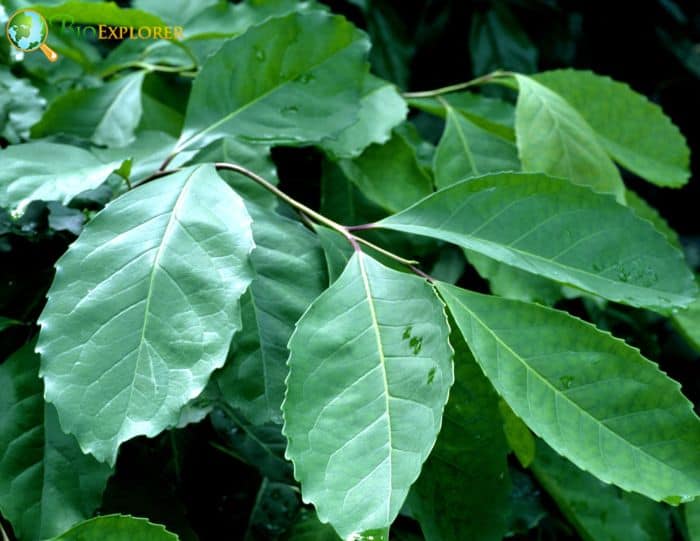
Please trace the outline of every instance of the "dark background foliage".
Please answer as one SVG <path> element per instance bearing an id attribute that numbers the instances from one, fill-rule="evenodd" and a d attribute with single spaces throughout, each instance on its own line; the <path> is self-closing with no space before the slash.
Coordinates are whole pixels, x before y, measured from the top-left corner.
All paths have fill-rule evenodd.
<path id="1" fill-rule="evenodd" d="M 625 82 L 663 107 L 686 136 L 694 155 L 700 150 L 700 126 L 694 107 L 700 93 L 700 3 L 696 1 L 642 0 L 635 2 L 568 0 L 513 0 L 507 1 L 423 0 L 327 0 L 330 7 L 370 33 L 374 44 L 372 59 L 374 72 L 408 90 L 423 90 L 463 81 L 499 68 L 528 72 L 564 67 L 589 69 Z M 236 434 L 227 433 L 226 427 L 206 423 L 151 440 L 139 439 L 125 445 L 106 494 L 102 511 L 130 512 L 164 523 L 184 540 L 244 539 L 274 539 L 274 524 L 291 511 L 283 493 L 279 494 L 280 508 L 264 510 L 258 524 L 247 524 L 261 480 L 257 472 L 219 449 Z M 0 314 L 21 320 L 28 325 L 0 332 L 0 359 L 22 344 L 31 333 L 53 274 L 53 264 L 80 230 L 83 213 L 57 205 L 38 202 L 16 223 L 0 212 Z M 684 393 L 696 403 L 700 403 L 700 373 L 696 356 L 670 327 L 657 316 L 617 306 L 602 313 L 578 300 L 567 306 L 573 312 L 617 333 L 658 361 L 671 376 L 683 382 Z M 658 210 L 680 234 L 692 266 L 700 266 L 700 227 L 696 207 L 700 197 L 700 184 L 694 179 L 682 190 L 662 189 L 629 177 L 624 180 Z M 573 532 L 527 474 L 513 471 L 517 497 L 512 525 L 516 539 L 576 539 Z M 274 154 L 284 190 L 315 207 L 319 205 L 321 155 L 309 149 L 277 149 Z M 424 137 L 435 142 L 443 127 L 419 114 L 413 117 Z M 403 517 L 396 538 L 418 539 L 415 524 Z M 461 282 L 470 289 L 486 287 L 477 274 L 467 271 Z M 82 207 L 100 208 L 100 193 Z M 697 158 L 692 165 L 694 178 L 699 170 Z"/>

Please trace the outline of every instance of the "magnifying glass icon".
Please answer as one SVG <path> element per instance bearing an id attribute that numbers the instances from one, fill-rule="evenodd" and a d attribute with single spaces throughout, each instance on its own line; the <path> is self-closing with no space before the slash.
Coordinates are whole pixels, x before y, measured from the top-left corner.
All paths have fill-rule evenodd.
<path id="1" fill-rule="evenodd" d="M 24 9 L 13 14 L 8 21 L 6 27 L 6 35 L 11 44 L 17 49 L 24 52 L 30 52 L 40 49 L 50 62 L 55 62 L 58 57 L 57 53 L 46 44 L 49 32 L 49 27 L 44 17 L 39 13 L 30 9 Z"/>

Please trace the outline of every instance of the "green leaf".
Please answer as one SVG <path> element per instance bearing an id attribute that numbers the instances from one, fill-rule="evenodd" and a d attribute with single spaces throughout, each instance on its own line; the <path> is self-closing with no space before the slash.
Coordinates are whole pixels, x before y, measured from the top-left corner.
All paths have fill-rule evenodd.
<path id="1" fill-rule="evenodd" d="M 697 299 L 685 309 L 674 311 L 672 319 L 675 325 L 691 346 L 692 346 L 700 353 L 700 299 Z"/>
<path id="2" fill-rule="evenodd" d="M 626 204 L 631 209 L 640 217 L 647 220 L 652 223 L 657 230 L 665 236 L 669 243 L 680 250 L 682 247 L 678 235 L 669 225 L 656 209 L 651 206 L 643 199 L 634 192 L 628 189 L 625 193 Z"/>
<path id="3" fill-rule="evenodd" d="M 13 319 L 0 316 L 0 332 L 3 331 L 8 328 L 19 325 L 23 325 L 22 321 L 18 321 Z"/>
<path id="4" fill-rule="evenodd" d="M 234 337 L 226 366 L 217 373 L 216 380 L 224 398 L 230 406 L 241 410 L 245 417 L 255 424 L 267 422 L 282 423 L 280 407 L 284 396 L 284 382 L 288 372 L 286 362 L 288 355 L 287 344 L 297 321 L 307 308 L 324 289 L 327 283 L 326 269 L 318 238 L 298 222 L 280 216 L 271 211 L 257 208 L 248 204 L 253 221 L 253 236 L 256 248 L 250 258 L 255 275 L 248 293 L 242 299 L 243 327 L 241 333 Z"/>
<path id="5" fill-rule="evenodd" d="M 460 334 L 456 330 L 450 338 L 455 350 L 455 380 L 443 417 L 443 426 L 436 443 L 412 492 L 411 511 L 421 526 L 426 541 L 457 541 L 472 539 L 501 541 L 506 531 L 510 492 L 507 460 L 508 448 L 501 426 L 497 395 L 473 358 Z"/>
<path id="6" fill-rule="evenodd" d="M 32 138 L 43 137 L 55 134 L 69 134 L 89 140 L 95 144 L 110 147 L 123 147 L 134 140 L 134 132 L 140 121 L 142 112 L 141 99 L 141 89 L 145 72 L 141 71 L 116 79 L 97 88 L 81 89 L 70 91 L 62 95 L 52 102 L 39 122 L 32 127 Z"/>
<path id="7" fill-rule="evenodd" d="M 322 147 L 336 158 L 354 158 L 358 156 L 371 144 L 384 144 L 390 139 L 392 130 L 406 119 L 408 111 L 406 103 L 393 85 L 371 75 L 367 75 L 364 82 L 363 93 L 360 104 L 359 117 L 358 121 L 332 138 L 322 142 Z"/>
<path id="8" fill-rule="evenodd" d="M 391 1 L 383 0 L 373 0 L 368 2 L 365 12 L 366 25 L 372 41 L 372 48 L 370 54 L 370 60 L 374 73 L 404 88 L 408 86 L 411 72 L 411 62 L 416 48 L 402 16 L 402 12 Z"/>
<path id="9" fill-rule="evenodd" d="M 69 1 L 58 5 L 35 5 L 31 8 L 40 13 L 49 21 L 66 21 L 71 24 L 99 24 L 115 26 L 131 26 L 135 27 L 148 26 L 165 26 L 164 22 L 157 16 L 140 10 L 128 8 L 122 8 L 113 2 Z"/>
<path id="10" fill-rule="evenodd" d="M 462 114 L 475 125 L 498 136 L 511 142 L 515 141 L 514 125 L 515 119 L 515 109 L 513 105 L 505 101 L 469 92 L 456 92 L 433 98 L 412 98 L 408 100 L 409 105 L 431 114 L 446 118 L 448 106 Z"/>
<path id="11" fill-rule="evenodd" d="M 505 5 L 496 3 L 494 8 L 483 13 L 478 11 L 473 14 L 469 42 L 469 49 L 472 61 L 472 70 L 475 75 L 482 75 L 497 69 L 507 69 L 527 73 L 535 71 L 537 67 L 538 51 L 520 25 L 517 19 Z"/>
<path id="12" fill-rule="evenodd" d="M 52 539 L 51 541 L 172 541 L 178 541 L 178 537 L 166 530 L 164 526 L 150 523 L 147 519 L 118 515 L 106 515 L 84 521 L 61 535 Z"/>
<path id="13" fill-rule="evenodd" d="M 685 504 L 684 508 L 687 527 L 690 541 L 696 541 L 700 540 L 700 500 L 696 500 Z"/>
<path id="14" fill-rule="evenodd" d="M 700 442 L 700 422 L 693 412 L 691 403 L 681 394 L 679 384 L 669 378 L 635 349 L 590 324 L 562 312 L 536 305 L 473 293 L 445 284 L 438 284 L 438 289 L 451 311 L 473 354 L 496 389 L 518 416 L 539 436 L 573 463 L 604 481 L 652 498 L 677 504 L 700 494 L 700 457 L 696 451 Z"/>
<path id="15" fill-rule="evenodd" d="M 495 260 L 471 250 L 465 250 L 465 254 L 469 262 L 476 269 L 480 276 L 489 282 L 490 290 L 493 294 L 506 298 L 531 302 L 536 302 L 547 305 L 554 305 L 562 296 L 562 286 L 554 281 Z"/>
<path id="16" fill-rule="evenodd" d="M 520 88 L 516 108 L 516 121 L 515 125 L 519 155 L 524 171 L 541 172 L 566 178 L 575 183 L 589 187 L 596 191 L 615 195 L 620 201 L 624 201 L 624 186 L 618 170 L 599 142 L 596 134 L 579 113 L 560 96 L 535 80 L 526 76 L 515 75 Z"/>
<path id="17" fill-rule="evenodd" d="M 182 26 L 200 13 L 210 7 L 221 3 L 217 0 L 200 0 L 194 3 L 190 0 L 134 0 L 132 3 L 135 8 L 153 14 L 169 24 Z"/>
<path id="18" fill-rule="evenodd" d="M 696 286 L 681 253 L 647 222 L 609 197 L 558 179 L 539 174 L 500 173 L 464 181 L 439 191 L 403 212 L 380 221 L 379 227 L 428 236 L 448 241 L 521 269 L 627 304 L 651 308 L 666 308 L 674 305 L 685 306 L 695 298 Z"/>
<path id="19" fill-rule="evenodd" d="M 632 90 L 628 85 L 591 72 L 567 69 L 546 72 L 536 75 L 537 81 L 557 93 L 573 106 L 596 132 L 603 147 L 621 165 L 641 177 L 659 186 L 680 187 L 687 183 L 690 176 L 690 151 L 683 135 L 658 105 L 652 103 L 644 96 Z"/>
<path id="20" fill-rule="evenodd" d="M 252 278 L 248 260 L 253 244 L 249 218 L 242 201 L 216 174 L 212 166 L 200 166 L 182 171 L 129 192 L 107 206 L 88 225 L 56 265 L 56 275 L 48 295 L 48 302 L 39 320 L 42 327 L 37 350 L 41 353 L 47 400 L 57 406 L 62 426 L 77 437 L 83 449 L 102 461 L 114 463 L 120 443 L 139 435 L 153 436 L 178 421 L 180 408 L 202 391 L 212 371 L 223 365 L 233 333 L 241 327 L 239 300 Z"/>
<path id="21" fill-rule="evenodd" d="M 261 475 L 272 480 L 292 484 L 293 480 L 292 464 L 284 458 L 286 446 L 286 439 L 281 431 L 281 425 L 274 423 L 260 424 L 256 425 L 249 422 L 240 412 L 229 407 L 224 407 L 222 411 L 217 409 L 212 412 L 211 419 L 212 424 L 224 439 L 225 445 L 218 448 L 230 455 L 258 469 Z"/>
<path id="22" fill-rule="evenodd" d="M 23 140 L 28 139 L 31 126 L 40 119 L 46 104 L 44 99 L 36 88 L 26 79 L 21 79 L 14 77 L 7 67 L 0 66 L 0 136 L 6 139 L 10 144 L 16 144 Z"/>
<path id="23" fill-rule="evenodd" d="M 111 173 L 121 166 L 123 159 L 105 163 L 99 160 L 87 150 L 67 145 L 44 142 L 34 142 L 12 146 L 0 151 L 0 162 L 4 165 L 0 169 L 0 206 L 23 209 L 30 201 L 39 199 L 48 201 L 55 200 L 65 204 L 82 191 L 96 188 L 104 182 Z M 55 160 L 58 155 L 61 159 Z"/>
<path id="24" fill-rule="evenodd" d="M 368 530 L 387 529 L 397 516 L 412 483 L 416 480 L 440 430 L 442 413 L 453 378 L 452 353 L 448 338 L 449 330 L 442 305 L 429 284 L 418 277 L 386 268 L 361 252 L 356 252 L 340 278 L 313 303 L 299 321 L 290 341 L 289 375 L 283 411 L 285 422 L 284 432 L 288 439 L 287 457 L 295 464 L 295 477 L 301 482 L 303 500 L 314 504 L 322 521 L 331 523 L 343 538 Z"/>
<path id="25" fill-rule="evenodd" d="M 366 37 L 342 17 L 332 16 L 324 12 L 313 11 L 272 19 L 225 43 L 221 49 L 206 62 L 194 83 L 185 119 L 184 129 L 176 150 L 202 146 L 228 134 L 246 139 L 281 144 L 297 144 L 318 142 L 346 128 L 356 121 L 365 71 L 365 61 L 368 45 Z"/>
<path id="26" fill-rule="evenodd" d="M 352 256 L 354 251 L 348 240 L 339 233 L 326 227 L 316 225 L 314 228 L 318 236 L 323 249 L 327 267 L 329 280 L 329 285 L 336 281 L 342 273 Z"/>
<path id="27" fill-rule="evenodd" d="M 188 163 L 192 164 L 218 162 L 235 163 L 261 176 L 266 180 L 274 185 L 278 185 L 277 170 L 270 153 L 271 149 L 269 145 L 250 144 L 233 137 L 225 137 L 198 152 Z M 236 173 L 224 170 L 219 172 L 220 176 L 238 193 L 248 202 L 252 202 L 260 206 L 271 209 L 277 208 L 278 200 L 276 196 L 248 178 Z"/>
<path id="28" fill-rule="evenodd" d="M 435 155 L 434 166 L 437 187 L 442 188 L 450 185 L 462 179 L 488 173 L 504 171 L 516 171 L 520 169 L 520 165 L 515 145 L 480 128 L 463 115 L 448 105 L 446 125 Z"/>
<path id="29" fill-rule="evenodd" d="M 500 400 L 498 405 L 502 417 L 504 432 L 509 445 L 523 468 L 529 467 L 535 458 L 536 454 L 536 442 L 534 437 L 522 420 L 515 414 L 505 401 Z"/>
<path id="30" fill-rule="evenodd" d="M 415 149 L 403 135 L 395 132 L 391 139 L 383 145 L 372 145 L 359 157 L 353 160 L 342 160 L 338 163 L 344 174 L 372 201 L 388 211 L 395 212 L 404 209 L 432 192 L 432 180 L 418 161 Z"/>
<path id="31" fill-rule="evenodd" d="M 532 468 L 538 480 L 557 504 L 564 515 L 575 528 L 584 541 L 618 541 L 622 539 L 630 541 L 666 541 L 670 539 L 670 530 L 669 517 L 662 506 L 638 495 L 624 492 L 615 487 L 601 482 L 591 475 L 581 470 L 557 454 L 543 442 L 539 442 L 537 450 L 537 458 Z"/>
<path id="32" fill-rule="evenodd" d="M 54 407 L 43 401 L 43 385 L 38 376 L 39 358 L 33 351 L 34 343 L 29 343 L 19 350 L 0 366 L 0 489 L 0 513 L 11 522 L 18 537 L 26 541 L 41 540 L 54 536 L 91 515 L 100 504 L 103 491 L 111 471 L 108 467 L 83 454 L 74 437 L 62 433 Z"/>
<path id="33" fill-rule="evenodd" d="M 292 527 L 287 535 L 283 537 L 283 541 L 341 541 L 337 534 L 331 526 L 320 522 L 314 511 L 307 509 L 302 509 L 296 522 Z"/>

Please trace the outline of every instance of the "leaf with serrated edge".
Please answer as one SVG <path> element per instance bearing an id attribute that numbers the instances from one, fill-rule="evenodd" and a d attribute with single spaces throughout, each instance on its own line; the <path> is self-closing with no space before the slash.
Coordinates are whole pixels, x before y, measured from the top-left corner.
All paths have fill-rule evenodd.
<path id="1" fill-rule="evenodd" d="M 34 344 L 30 343 L 21 348 L 0 366 L 0 490 L 0 512 L 11 522 L 18 537 L 24 540 L 46 539 L 62 532 L 76 523 L 90 517 L 100 504 L 104 488 L 111 471 L 109 467 L 82 453 L 75 438 L 62 432 L 54 407 L 43 400 L 43 385 L 38 376 L 39 358 L 33 351 Z"/>
<path id="2" fill-rule="evenodd" d="M 540 440 L 537 447 L 537 458 L 531 468 L 540 483 L 556 503 L 563 514 L 574 527 L 584 541 L 618 541 L 624 539 L 628 541 L 668 541 L 670 537 L 670 527 L 664 506 L 636 494 L 621 491 L 613 486 L 603 483 L 591 475 L 581 470 L 556 453 Z"/>
<path id="3" fill-rule="evenodd" d="M 83 191 L 96 188 L 105 181 L 112 172 L 119 168 L 123 160 L 103 162 L 87 151 L 73 146 L 41 141 L 12 146 L 0 151 L 0 206 L 12 208 L 23 208 L 32 200 L 58 201 L 66 205 L 74 196 Z M 58 155 L 61 159 L 55 160 Z"/>
<path id="4" fill-rule="evenodd" d="M 357 121 L 362 86 L 366 70 L 366 56 L 369 45 L 367 38 L 344 18 L 319 11 L 309 11 L 272 19 L 225 43 L 219 51 L 208 59 L 194 83 L 185 119 L 184 129 L 176 149 L 199 148 L 222 136 L 233 135 L 249 140 L 293 144 L 317 142 L 346 128 Z"/>
<path id="5" fill-rule="evenodd" d="M 488 173 L 503 171 L 518 171 L 520 167 L 516 148 L 514 144 L 488 132 L 474 124 L 466 117 L 447 104 L 446 126 L 435 154 L 434 163 L 436 182 L 438 188 L 445 187 L 467 177 L 477 176 Z"/>
<path id="6" fill-rule="evenodd" d="M 250 259 L 256 275 L 242 302 L 243 330 L 234 337 L 226 366 L 216 374 L 216 381 L 224 399 L 230 406 L 240 409 L 246 418 L 255 424 L 270 422 L 282 423 L 280 407 L 284 396 L 285 382 L 288 371 L 286 363 L 288 356 L 287 344 L 297 321 L 312 302 L 325 289 L 327 282 L 324 260 L 318 238 L 301 224 L 270 211 L 247 204 L 253 220 L 253 236 L 256 248 Z"/>
<path id="7" fill-rule="evenodd" d="M 591 72 L 567 69 L 538 73 L 534 78 L 561 96 L 576 109 L 597 133 L 603 146 L 610 155 L 624 167 L 643 178 L 659 186 L 680 187 L 690 179 L 690 151 L 683 135 L 658 105 L 651 102 L 644 96 L 633 91 L 628 85 Z"/>
<path id="8" fill-rule="evenodd" d="M 543 174 L 499 173 L 460 182 L 429 196 L 405 211 L 378 222 L 379 227 L 428 236 L 451 242 L 513 266 L 628 305 L 663 309 L 673 306 L 685 306 L 695 298 L 697 287 L 680 251 L 674 247 L 647 221 L 638 217 L 630 210 L 616 203 L 612 198 Z"/>
<path id="9" fill-rule="evenodd" d="M 153 436 L 178 420 L 180 408 L 202 391 L 212 372 L 223 365 L 233 333 L 241 327 L 239 300 L 252 278 L 248 257 L 253 248 L 250 219 L 241 199 L 216 174 L 213 166 L 198 166 L 154 181 L 115 200 L 93 219 L 56 265 L 56 275 L 48 296 L 48 302 L 39 320 L 42 328 L 37 350 L 41 353 L 47 400 L 57 406 L 62 427 L 77 437 L 83 449 L 102 461 L 114 463 L 120 443 L 139 435 Z"/>
<path id="10" fill-rule="evenodd" d="M 516 117 L 515 128 L 520 159 L 524 171 L 545 173 L 566 178 L 577 184 L 588 186 L 596 191 L 615 195 L 620 201 L 624 201 L 624 187 L 619 171 L 600 144 L 596 134 L 579 113 L 560 96 L 548 88 L 531 78 L 523 75 L 516 75 L 519 87 L 519 92 L 516 107 Z"/>
<path id="11" fill-rule="evenodd" d="M 343 538 L 365 531 L 388 529 L 395 518 L 433 445 L 441 425 L 442 413 L 453 378 L 452 354 L 444 308 L 430 285 L 418 277 L 386 268 L 361 252 L 356 252 L 337 281 L 316 300 L 301 318 L 290 341 L 289 374 L 283 412 L 285 421 L 284 432 L 288 439 L 287 457 L 295 464 L 295 478 L 301 482 L 303 500 L 314 503 L 322 521 L 331 523 Z"/>
<path id="12" fill-rule="evenodd" d="M 178 537 L 166 530 L 163 525 L 150 523 L 147 519 L 121 515 L 106 515 L 87 520 L 49 541 L 178 541 Z"/>
<path id="13" fill-rule="evenodd" d="M 700 495 L 700 421 L 693 412 L 691 403 L 681 394 L 679 384 L 669 378 L 635 349 L 590 324 L 559 311 L 537 305 L 478 294 L 440 283 L 437 287 L 479 364 L 496 389 L 518 416 L 553 448 L 577 465 L 605 482 L 615 484 L 626 490 L 638 492 L 652 499 L 678 503 Z"/>

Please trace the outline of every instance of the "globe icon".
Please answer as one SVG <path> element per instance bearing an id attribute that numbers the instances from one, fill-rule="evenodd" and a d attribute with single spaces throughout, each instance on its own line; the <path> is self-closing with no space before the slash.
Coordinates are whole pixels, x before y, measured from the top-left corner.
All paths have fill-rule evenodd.
<path id="1" fill-rule="evenodd" d="M 17 48 L 26 52 L 32 51 L 40 47 L 46 40 L 48 36 L 48 26 L 44 18 L 37 12 L 30 10 L 23 10 L 14 14 L 9 20 L 7 24 L 7 36 L 11 43 Z"/>

